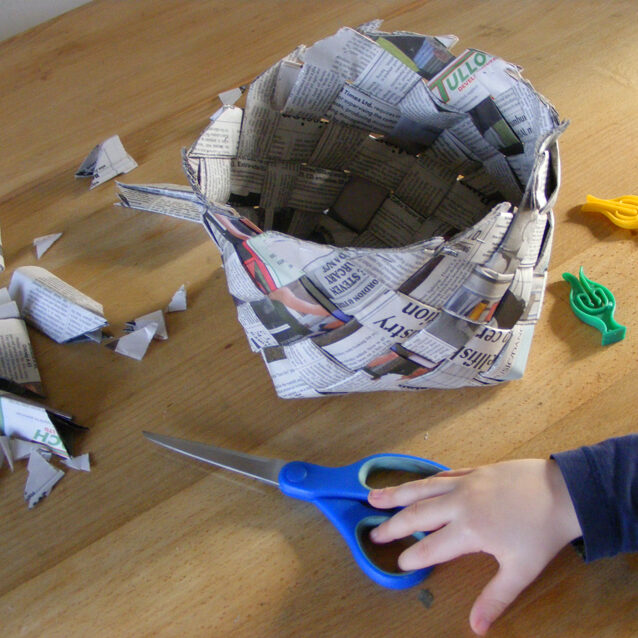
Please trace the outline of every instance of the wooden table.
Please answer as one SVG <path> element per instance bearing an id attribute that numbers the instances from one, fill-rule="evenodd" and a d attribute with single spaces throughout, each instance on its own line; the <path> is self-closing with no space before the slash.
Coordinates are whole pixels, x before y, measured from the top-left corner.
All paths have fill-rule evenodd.
<path id="1" fill-rule="evenodd" d="M 127 320 L 164 306 L 181 283 L 188 285 L 189 309 L 168 316 L 169 341 L 153 344 L 141 363 L 92 344 L 59 345 L 33 330 L 30 334 L 50 402 L 90 428 L 79 448 L 92 453 L 92 473 L 68 472 L 49 497 L 29 511 L 21 498 L 27 469 L 0 470 L 0 621 L 3 636 L 454 636 L 470 636 L 467 618 L 472 601 L 496 568 L 492 557 L 474 554 L 438 567 L 422 586 L 403 592 L 384 591 L 361 576 L 334 530 L 312 506 L 286 499 L 274 490 L 162 451 L 142 438 L 144 428 L 267 455 L 339 465 L 381 450 L 417 454 L 457 467 L 548 454 L 635 430 L 638 339 L 635 232 L 618 229 L 602 217 L 578 212 L 587 192 L 608 198 L 638 191 L 636 108 L 638 73 L 633 2 L 381 1 L 219 0 L 215 2 L 138 0 L 134 2 L 97 1 L 0 44 L 0 111 L 2 119 L 0 166 L 0 218 L 6 265 L 0 284 L 6 286 L 15 267 L 36 263 L 31 240 L 60 230 L 65 234 L 38 263 L 102 303 L 115 334 Z M 524 66 L 526 76 L 572 123 L 562 140 L 563 183 L 556 210 L 556 233 L 545 303 L 524 379 L 500 387 L 288 401 L 277 399 L 260 357 L 251 354 L 236 316 L 214 245 L 199 226 L 159 215 L 116 208 L 113 181 L 93 190 L 72 175 L 93 145 L 117 133 L 140 166 L 125 181 L 186 183 L 180 164 L 180 148 L 191 143 L 217 106 L 216 94 L 247 81 L 301 43 L 309 44 L 345 25 L 354 26 L 376 17 L 385 18 L 384 28 L 459 35 L 462 46 L 481 48 Z M 493 628 L 492 636 L 630 636 L 638 631 L 638 563 L 633 555 L 586 565 L 567 547 Z M 599 334 L 572 316 L 561 274 L 580 267 L 615 293 L 618 303 L 617 319 L 629 327 L 626 341 L 601 348 Z"/>

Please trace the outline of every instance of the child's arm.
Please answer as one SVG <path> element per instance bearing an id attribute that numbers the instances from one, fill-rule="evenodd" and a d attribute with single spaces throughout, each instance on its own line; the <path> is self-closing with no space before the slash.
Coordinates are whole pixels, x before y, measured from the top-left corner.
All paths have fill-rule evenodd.
<path id="1" fill-rule="evenodd" d="M 499 562 L 499 570 L 477 598 L 470 614 L 470 625 L 477 634 L 484 635 L 491 624 L 537 575 L 564 545 L 582 534 L 570 497 L 558 466 L 554 460 L 529 459 L 499 463 L 472 469 L 443 472 L 430 478 L 382 490 L 371 490 L 369 502 L 377 508 L 406 507 L 372 532 L 373 541 L 382 543 L 408 536 L 417 531 L 432 531 L 429 535 L 403 552 L 398 560 L 401 569 L 410 570 L 437 564 L 468 553 L 485 552 L 492 554 Z"/>
<path id="2" fill-rule="evenodd" d="M 576 510 L 577 516 L 582 529 L 585 548 L 585 557 L 588 562 L 606 556 L 612 556 L 621 552 L 638 551 L 638 433 L 622 437 L 609 439 L 598 444 L 552 455 L 560 468 Z"/>

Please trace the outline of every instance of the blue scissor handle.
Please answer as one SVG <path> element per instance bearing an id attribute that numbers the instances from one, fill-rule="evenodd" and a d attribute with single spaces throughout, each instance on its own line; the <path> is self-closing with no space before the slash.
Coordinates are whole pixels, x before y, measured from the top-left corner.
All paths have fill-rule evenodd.
<path id="1" fill-rule="evenodd" d="M 336 527 L 346 542 L 356 562 L 364 573 L 372 580 L 381 586 L 392 589 L 405 589 L 416 585 L 427 577 L 432 568 L 403 572 L 393 572 L 387 571 L 376 565 L 366 553 L 363 543 L 363 536 L 371 529 L 392 516 L 397 510 L 380 511 L 364 503 L 348 499 L 338 499 L 319 499 L 312 501 Z M 415 536 L 420 539 L 426 535 L 418 532 Z"/>
<path id="2" fill-rule="evenodd" d="M 396 511 L 375 509 L 367 503 L 367 498 L 370 488 L 365 482 L 371 472 L 378 470 L 392 470 L 412 472 L 427 476 L 449 468 L 432 461 L 413 456 L 393 454 L 377 454 L 365 458 L 351 465 L 333 468 L 297 461 L 286 464 L 279 473 L 279 485 L 282 492 L 289 496 L 314 503 L 339 531 L 347 543 L 357 563 L 367 576 L 380 585 L 394 589 L 410 588 L 422 581 L 430 572 L 431 568 L 399 573 L 388 572 L 374 564 L 363 548 L 362 537 L 371 529 L 390 517 Z M 417 533 L 416 538 L 421 538 L 426 534 Z"/>

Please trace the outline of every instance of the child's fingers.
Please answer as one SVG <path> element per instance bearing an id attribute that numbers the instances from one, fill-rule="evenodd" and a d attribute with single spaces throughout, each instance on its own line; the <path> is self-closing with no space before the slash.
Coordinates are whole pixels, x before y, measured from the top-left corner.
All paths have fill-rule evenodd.
<path id="1" fill-rule="evenodd" d="M 397 486 L 380 489 L 371 490 L 368 497 L 370 504 L 378 508 L 385 508 L 404 507 L 413 504 L 422 499 L 431 498 L 447 493 L 453 489 L 455 481 L 454 477 L 448 477 L 437 475 L 432 477 L 415 481 L 408 482 Z"/>
<path id="2" fill-rule="evenodd" d="M 452 513 L 449 499 L 439 497 L 426 500 L 421 500 L 403 509 L 371 531 L 370 536 L 374 542 L 384 543 L 409 536 L 418 531 L 429 531 L 438 529 L 450 521 Z"/>
<path id="3" fill-rule="evenodd" d="M 477 468 L 470 467 L 468 468 L 461 468 L 441 471 L 434 476 L 438 477 L 457 477 L 466 475 L 474 471 Z"/>
<path id="4" fill-rule="evenodd" d="M 456 532 L 453 522 L 435 531 L 411 546 L 400 555 L 398 561 L 399 567 L 405 571 L 415 570 L 427 567 L 454 559 L 468 551 L 462 544 L 462 537 Z"/>
<path id="5" fill-rule="evenodd" d="M 501 567 L 497 573 L 487 584 L 474 603 L 470 615 L 470 624 L 473 631 L 479 635 L 485 635 L 491 625 L 517 597 L 527 585 L 531 583 L 538 574 L 527 571 Z"/>

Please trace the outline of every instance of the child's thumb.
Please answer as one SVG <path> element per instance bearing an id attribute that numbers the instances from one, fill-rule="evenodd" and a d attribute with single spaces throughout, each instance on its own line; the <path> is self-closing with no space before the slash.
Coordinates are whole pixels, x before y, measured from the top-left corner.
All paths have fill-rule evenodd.
<path id="1" fill-rule="evenodd" d="M 505 568 L 501 566 L 496 574 L 488 583 L 475 601 L 470 614 L 470 624 L 473 631 L 477 634 L 483 636 L 492 624 L 516 598 L 526 586 L 532 582 L 536 575 L 512 568 Z"/>

